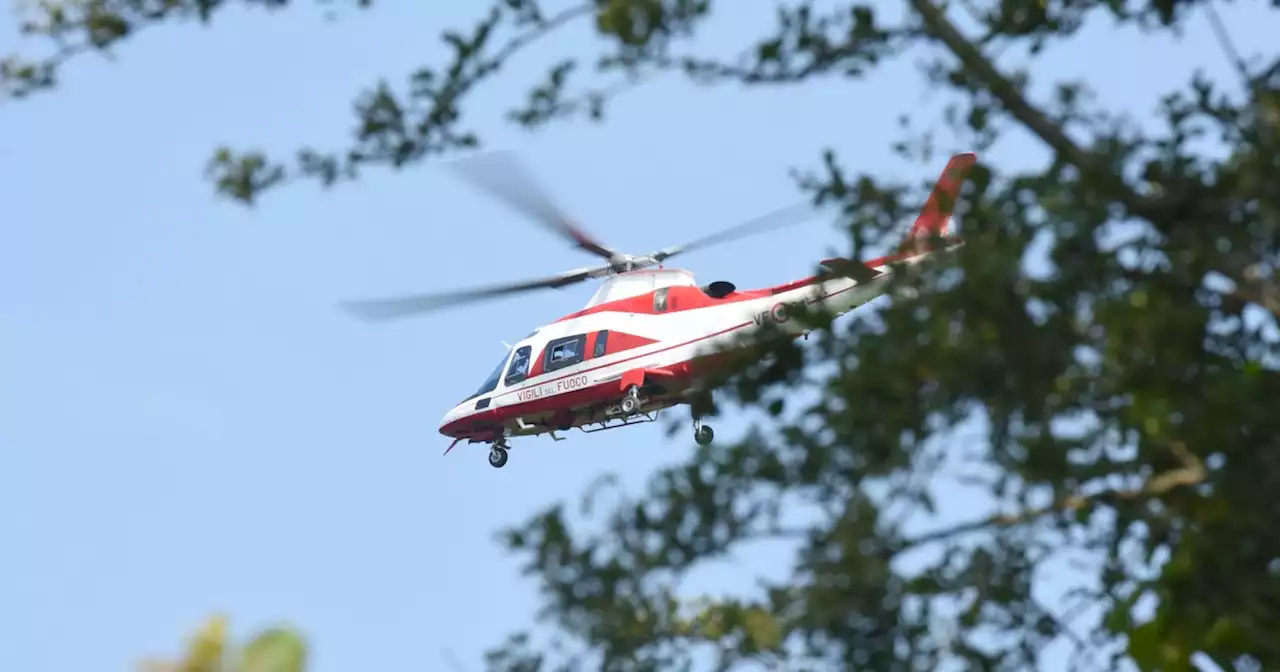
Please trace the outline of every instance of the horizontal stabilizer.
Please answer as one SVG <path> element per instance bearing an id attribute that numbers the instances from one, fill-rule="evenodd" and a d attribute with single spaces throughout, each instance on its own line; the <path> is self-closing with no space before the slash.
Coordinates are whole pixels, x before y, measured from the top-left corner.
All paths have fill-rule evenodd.
<path id="1" fill-rule="evenodd" d="M 820 261 L 821 266 L 834 274 L 850 278 L 861 284 L 870 282 L 884 274 L 862 263 L 842 258 L 833 258 Z"/>

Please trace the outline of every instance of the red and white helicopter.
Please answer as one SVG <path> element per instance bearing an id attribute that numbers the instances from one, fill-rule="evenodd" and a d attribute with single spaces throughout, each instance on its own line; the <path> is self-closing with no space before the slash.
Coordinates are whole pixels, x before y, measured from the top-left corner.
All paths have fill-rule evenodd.
<path id="1" fill-rule="evenodd" d="M 964 242 L 950 231 L 952 205 L 976 156 L 966 152 L 951 157 L 926 204 L 895 254 L 866 262 L 832 258 L 821 262 L 821 274 L 763 289 L 741 290 L 723 280 L 699 286 L 690 270 L 662 267 L 665 261 L 677 255 L 798 221 L 796 208 L 779 211 L 698 240 L 640 256 L 622 254 L 597 242 L 555 207 L 509 154 L 485 154 L 455 164 L 464 178 L 608 263 L 541 279 L 463 291 L 348 303 L 346 308 L 364 319 L 383 321 L 470 302 L 546 288 L 558 288 L 596 278 L 606 278 L 584 308 L 536 330 L 514 345 L 477 391 L 444 415 L 439 432 L 454 439 L 445 454 L 460 442 L 490 444 L 489 463 L 498 469 L 508 463 L 509 438 L 545 434 L 561 441 L 555 433 L 575 427 L 590 432 L 657 420 L 657 411 L 685 403 L 696 409 L 695 401 L 727 352 L 742 345 L 737 336 L 769 323 L 796 337 L 805 331 L 789 319 L 788 306 L 808 304 L 840 316 L 886 293 L 893 269 L 918 264 L 958 248 Z M 710 444 L 715 433 L 694 412 L 694 440 L 700 445 Z"/>

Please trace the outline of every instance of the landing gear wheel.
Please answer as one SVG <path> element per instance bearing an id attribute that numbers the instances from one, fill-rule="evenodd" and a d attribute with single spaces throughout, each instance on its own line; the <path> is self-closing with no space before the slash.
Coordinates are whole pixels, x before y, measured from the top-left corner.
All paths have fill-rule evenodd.
<path id="1" fill-rule="evenodd" d="M 705 446 L 711 444 L 714 439 L 714 431 L 710 425 L 700 425 L 695 428 L 694 435 L 695 442 L 700 446 Z"/>
<path id="2" fill-rule="evenodd" d="M 503 447 L 496 445 L 494 445 L 491 449 L 488 457 L 490 465 L 495 468 L 500 468 L 506 465 L 509 457 L 508 451 Z"/>
<path id="3" fill-rule="evenodd" d="M 632 385 L 628 389 L 619 406 L 622 415 L 629 416 L 637 412 L 640 408 L 639 391 L 638 386 Z"/>

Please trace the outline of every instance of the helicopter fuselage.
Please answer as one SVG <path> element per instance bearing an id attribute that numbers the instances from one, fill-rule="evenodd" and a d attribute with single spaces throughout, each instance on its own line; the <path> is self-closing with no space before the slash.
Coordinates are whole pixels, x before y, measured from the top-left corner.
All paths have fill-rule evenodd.
<path id="1" fill-rule="evenodd" d="M 639 256 L 621 254 L 591 237 L 538 191 L 516 165 L 497 156 L 481 157 L 459 167 L 478 185 L 587 252 L 607 260 L 607 264 L 573 270 L 543 278 L 432 295 L 413 295 L 347 304 L 357 314 L 377 322 L 458 304 L 605 278 L 585 308 L 538 329 L 512 347 L 478 390 L 443 416 L 439 432 L 455 439 L 446 454 L 461 441 L 490 444 L 489 462 L 494 468 L 506 465 L 511 437 L 550 434 L 576 427 L 588 432 L 655 420 L 657 411 L 683 403 L 692 406 L 695 442 L 710 445 L 715 434 L 699 417 L 718 377 L 762 354 L 747 337 L 766 327 L 794 336 L 806 333 L 807 323 L 795 317 L 803 308 L 841 316 L 903 284 L 891 283 L 893 275 L 957 249 L 964 243 L 952 234 L 953 208 L 966 172 L 976 164 L 976 154 L 965 153 L 952 156 L 920 213 L 893 255 L 868 262 L 828 258 L 820 274 L 774 287 L 742 291 L 722 280 L 700 288 L 688 270 L 661 268 L 672 256 L 765 231 L 793 221 L 794 207 L 780 210 L 694 241 Z M 480 179 L 481 174 L 497 175 L 501 180 Z"/>
<path id="2" fill-rule="evenodd" d="M 505 439 L 591 426 L 600 429 L 632 423 L 637 418 L 691 400 L 691 395 L 701 391 L 711 375 L 721 373 L 749 344 L 742 337 L 767 326 L 798 337 L 807 327 L 792 318 L 800 305 L 840 316 L 888 292 L 893 263 L 911 266 L 959 246 L 959 240 L 938 251 L 887 257 L 862 265 L 861 279 L 816 276 L 774 287 L 721 294 L 696 286 L 690 272 L 679 269 L 633 271 L 609 279 L 643 291 L 616 299 L 605 286 L 585 309 L 541 328 L 515 345 L 480 391 L 448 412 L 441 421 L 440 433 L 456 439 L 490 443 Z M 637 400 L 633 408 L 623 404 L 628 394 Z"/>

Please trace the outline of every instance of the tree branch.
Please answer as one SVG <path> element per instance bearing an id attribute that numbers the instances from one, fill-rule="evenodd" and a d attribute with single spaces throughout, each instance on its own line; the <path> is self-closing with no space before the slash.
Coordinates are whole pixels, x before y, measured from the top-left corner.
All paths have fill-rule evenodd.
<path id="1" fill-rule="evenodd" d="M 965 37 L 954 24 L 947 19 L 943 11 L 928 0 L 910 0 L 913 7 L 920 15 L 928 34 L 938 39 L 954 54 L 968 73 L 974 75 L 989 92 L 997 99 L 1007 112 L 1039 137 L 1064 159 L 1083 170 L 1094 166 L 1096 159 L 1073 142 L 1066 134 L 1062 127 L 1051 120 L 1024 97 L 1012 80 L 1001 73 L 990 59 L 972 42 Z M 1121 191 L 1130 191 L 1120 182 Z"/>
<path id="2" fill-rule="evenodd" d="M 1159 497 L 1178 487 L 1197 485 L 1204 482 L 1207 475 L 1203 462 L 1189 451 L 1181 442 L 1170 444 L 1169 449 L 1183 466 L 1151 477 L 1141 488 L 1126 490 L 1105 490 L 1091 495 L 1079 494 L 1071 495 L 1049 505 L 1012 514 L 999 514 L 938 530 L 915 537 L 906 542 L 900 552 L 912 550 L 921 546 L 996 527 L 1009 527 L 1033 521 L 1047 515 L 1075 511 L 1092 504 L 1108 502 L 1129 501 Z"/>
<path id="3" fill-rule="evenodd" d="M 926 33 L 941 42 L 1014 119 L 1019 121 L 1056 152 L 1058 156 L 1099 181 L 1107 194 L 1121 203 L 1133 214 L 1154 222 L 1174 212 L 1180 207 L 1186 194 L 1176 193 L 1164 199 L 1155 199 L 1143 196 L 1129 186 L 1094 154 L 1080 147 L 1068 137 L 1063 127 L 1030 103 L 1011 79 L 1001 73 L 975 43 L 967 39 L 945 15 L 944 11 L 929 0 L 910 0 L 911 6 L 920 14 Z M 1247 269 L 1219 270 L 1234 281 L 1240 298 L 1258 304 L 1280 319 L 1280 287 L 1260 278 L 1251 278 Z"/>

